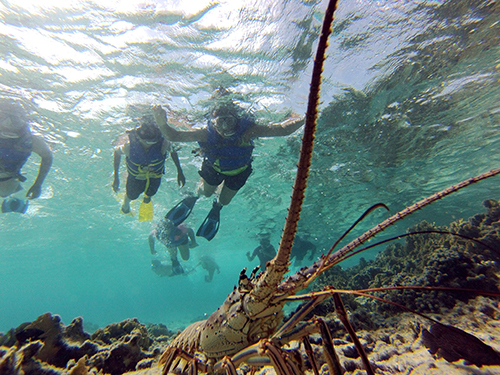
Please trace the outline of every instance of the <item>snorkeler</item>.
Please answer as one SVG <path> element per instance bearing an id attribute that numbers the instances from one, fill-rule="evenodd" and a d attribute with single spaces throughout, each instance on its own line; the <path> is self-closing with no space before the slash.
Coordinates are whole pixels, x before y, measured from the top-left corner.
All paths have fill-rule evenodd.
<path id="1" fill-rule="evenodd" d="M 128 173 L 126 184 L 126 192 L 121 208 L 121 212 L 125 214 L 130 214 L 130 202 L 138 198 L 141 193 L 144 193 L 144 197 L 139 209 L 139 221 L 151 221 L 153 218 L 153 206 L 150 198 L 155 195 L 161 183 L 162 177 L 165 171 L 165 163 L 167 152 L 170 152 L 171 157 L 177 169 L 177 180 L 180 187 L 184 186 L 185 182 L 185 178 L 176 151 L 172 150 L 171 143 L 163 137 L 160 131 L 156 125 L 152 116 L 143 116 L 140 121 L 140 124 L 134 129 L 127 131 L 128 139 L 125 143 L 115 147 L 114 154 L 114 172 L 113 189 L 116 193 L 119 189 L 119 168 L 122 154 L 126 156 L 126 165 Z"/>
<path id="2" fill-rule="evenodd" d="M 190 258 L 190 249 L 198 246 L 193 229 L 184 224 L 176 225 L 166 218 L 160 219 L 160 221 L 150 234 L 148 239 L 150 250 L 152 255 L 156 255 L 157 251 L 155 249 L 155 240 L 159 241 L 166 247 L 171 259 L 173 273 L 178 274 L 185 273 L 177 258 L 177 251 L 181 254 L 182 259 L 186 261 Z"/>
<path id="3" fill-rule="evenodd" d="M 28 207 L 28 200 L 24 200 L 10 196 L 22 190 L 21 182 L 27 181 L 25 177 L 21 174 L 21 170 L 33 152 L 41 157 L 41 159 L 37 176 L 34 182 L 25 195 L 29 199 L 33 199 L 37 198 L 41 195 L 42 185 L 51 167 L 53 158 L 52 153 L 50 149 L 42 137 L 32 134 L 30 130 L 28 121 L 26 117 L 24 108 L 17 101 L 2 98 L 0 101 L 0 196 L 6 198 L 2 203 L 1 210 L 3 213 L 12 212 L 25 213 Z"/>
<path id="4" fill-rule="evenodd" d="M 175 270 L 173 266 L 169 262 L 165 261 L 161 261 L 157 259 L 153 259 L 151 262 L 151 268 L 153 272 L 160 276 L 165 277 L 171 277 L 181 275 L 187 275 L 195 271 L 194 269 L 189 269 L 185 270 L 181 267 L 182 272 L 179 272 L 179 269 Z"/>
<path id="5" fill-rule="evenodd" d="M 203 255 L 200 259 L 200 263 L 203 269 L 205 269 L 208 273 L 205 277 L 205 282 L 210 283 L 213 279 L 213 277 L 216 270 L 218 275 L 219 273 L 220 275 L 220 269 L 218 265 L 213 258 L 207 255 Z"/>
<path id="6" fill-rule="evenodd" d="M 198 142 L 200 146 L 204 159 L 203 163 L 199 172 L 201 178 L 197 194 L 209 197 L 222 185 L 218 199 L 214 200 L 212 208 L 197 232 L 197 236 L 203 237 L 210 241 L 216 234 L 219 228 L 220 211 L 223 206 L 228 205 L 236 194 L 244 185 L 252 172 L 252 155 L 254 147 L 253 139 L 260 137 L 274 137 L 290 135 L 304 124 L 304 118 L 294 114 L 288 119 L 278 124 L 259 125 L 241 108 L 235 104 L 226 90 L 219 89 L 217 97 L 211 111 L 211 117 L 207 126 L 203 128 L 185 131 L 178 130 L 168 125 L 166 111 L 160 106 L 154 106 L 153 109 L 156 122 L 164 136 L 170 141 L 179 142 Z M 182 212 L 181 219 L 186 219 L 195 202 L 191 200 L 181 205 Z"/>
<path id="7" fill-rule="evenodd" d="M 267 262 L 273 259 L 276 255 L 276 251 L 274 247 L 270 242 L 269 236 L 263 235 L 260 240 L 260 245 L 253 250 L 252 254 L 249 252 L 245 253 L 249 262 L 253 261 L 256 256 L 259 258 L 260 266 L 260 270 L 263 271 L 266 269 Z"/>
<path id="8" fill-rule="evenodd" d="M 290 256 L 290 263 L 295 257 L 294 266 L 299 267 L 306 254 L 310 251 L 309 262 L 313 260 L 316 250 L 316 245 L 308 240 L 303 238 L 303 236 L 296 235 L 294 241 Z"/>

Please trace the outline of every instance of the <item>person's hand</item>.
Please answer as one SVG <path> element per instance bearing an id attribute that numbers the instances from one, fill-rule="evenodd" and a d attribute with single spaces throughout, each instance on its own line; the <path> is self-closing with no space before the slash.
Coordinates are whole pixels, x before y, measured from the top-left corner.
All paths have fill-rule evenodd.
<path id="1" fill-rule="evenodd" d="M 165 110 L 159 105 L 154 105 L 152 108 L 153 114 L 157 122 L 166 121 L 167 121 L 167 114 Z"/>
<path id="2" fill-rule="evenodd" d="M 34 199 L 38 198 L 41 194 L 41 185 L 34 183 L 27 192 L 25 196 L 29 199 Z"/>
<path id="3" fill-rule="evenodd" d="M 193 241 L 191 241 L 189 245 L 190 250 L 191 249 L 199 246 L 199 244 L 197 242 Z"/>
<path id="4" fill-rule="evenodd" d="M 113 182 L 112 187 L 114 192 L 117 193 L 119 190 L 119 180 L 118 176 L 115 176 Z"/>
<path id="5" fill-rule="evenodd" d="M 181 187 L 182 188 L 185 184 L 186 180 L 184 175 L 181 171 L 180 174 L 179 172 L 177 176 L 177 180 L 179 187 Z"/>

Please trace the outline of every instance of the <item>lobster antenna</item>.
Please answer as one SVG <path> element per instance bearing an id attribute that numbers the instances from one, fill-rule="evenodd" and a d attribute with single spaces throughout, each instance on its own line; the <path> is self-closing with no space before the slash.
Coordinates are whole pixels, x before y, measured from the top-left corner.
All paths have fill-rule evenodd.
<path id="1" fill-rule="evenodd" d="M 309 95 L 303 136 L 297 173 L 295 179 L 291 201 L 277 254 L 272 261 L 279 267 L 288 267 L 288 263 L 296 232 L 301 210 L 305 195 L 305 191 L 310 168 L 314 141 L 314 135 L 316 128 L 317 112 L 322 72 L 326 49 L 328 45 L 328 38 L 331 33 L 331 27 L 335 10 L 337 5 L 337 0 L 332 0 L 327 7 L 314 63 Z"/>

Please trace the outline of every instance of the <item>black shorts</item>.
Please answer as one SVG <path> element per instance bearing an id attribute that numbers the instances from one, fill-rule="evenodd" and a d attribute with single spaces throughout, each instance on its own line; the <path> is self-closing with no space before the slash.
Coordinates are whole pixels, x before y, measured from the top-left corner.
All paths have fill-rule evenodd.
<path id="1" fill-rule="evenodd" d="M 146 187 L 147 180 L 139 180 L 130 175 L 128 175 L 126 183 L 126 191 L 127 197 L 131 200 L 136 200 L 142 192 L 143 194 Z M 149 186 L 145 194 L 150 197 L 155 195 L 161 183 L 161 178 L 149 178 Z"/>
<path id="2" fill-rule="evenodd" d="M 252 172 L 251 164 L 243 171 L 237 175 L 231 176 L 226 175 L 217 171 L 212 167 L 211 163 L 205 160 L 202 165 L 202 169 L 198 172 L 203 179 L 210 185 L 215 186 L 219 185 L 224 181 L 225 186 L 230 189 L 236 191 L 242 188 L 245 184 L 247 180 Z"/>

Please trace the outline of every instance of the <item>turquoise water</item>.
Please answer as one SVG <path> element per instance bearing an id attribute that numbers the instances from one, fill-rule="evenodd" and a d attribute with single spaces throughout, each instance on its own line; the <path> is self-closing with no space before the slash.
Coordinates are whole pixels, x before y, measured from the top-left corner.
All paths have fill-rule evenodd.
<path id="1" fill-rule="evenodd" d="M 223 209 L 220 232 L 211 243 L 199 238 L 199 246 L 191 251 L 191 260 L 182 264 L 187 268 L 196 266 L 201 255 L 210 254 L 222 268 L 211 283 L 205 283 L 202 268 L 185 277 L 159 277 L 151 271 L 147 237 L 153 225 L 119 213 L 120 204 L 111 187 L 113 145 L 124 130 L 133 126 L 133 118 L 149 110 L 151 103 L 170 107 L 170 118 L 186 118 L 196 126 L 202 125 L 208 97 L 219 83 L 238 93 L 262 122 L 283 120 L 288 110 L 305 113 L 313 52 L 326 3 L 322 1 L 189 1 L 112 1 L 0 0 L 0 86 L 2 93 L 22 97 L 32 104 L 32 129 L 46 139 L 54 154 L 54 162 L 40 198 L 31 202 L 26 215 L 6 214 L 0 216 L 0 332 L 49 312 L 59 314 L 66 324 L 79 315 L 90 328 L 136 316 L 142 322 L 164 323 L 173 330 L 214 311 L 237 282 L 241 268 L 257 266 L 257 260 L 249 264 L 244 254 L 258 246 L 257 233 L 270 230 L 272 243 L 278 245 L 290 197 L 300 141 L 300 130 L 286 138 L 256 140 L 253 175 L 231 204 Z M 317 140 L 308 191 L 299 231 L 307 234 L 319 249 L 328 249 L 338 236 L 370 205 L 382 201 L 394 212 L 433 192 L 500 165 L 498 149 L 500 122 L 500 8 L 495 1 L 340 1 L 324 74 Z M 499 197 L 498 178 L 490 179 L 433 205 L 388 232 L 394 235 L 422 218 L 442 224 L 480 212 L 482 200 Z M 154 200 L 155 222 L 187 193 L 196 189 L 200 159 L 192 157 L 193 144 L 179 144 L 179 154 L 188 183 L 179 190 L 172 161 L 167 160 L 167 173 Z M 197 228 L 211 207 L 211 199 L 200 199 L 187 223 Z M 36 175 L 39 160 L 35 154 L 24 168 L 27 189 Z M 361 232 L 388 215 L 378 211 L 356 229 Z"/>

